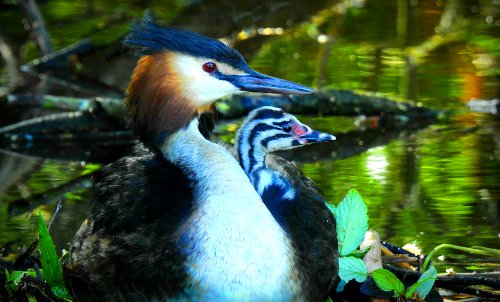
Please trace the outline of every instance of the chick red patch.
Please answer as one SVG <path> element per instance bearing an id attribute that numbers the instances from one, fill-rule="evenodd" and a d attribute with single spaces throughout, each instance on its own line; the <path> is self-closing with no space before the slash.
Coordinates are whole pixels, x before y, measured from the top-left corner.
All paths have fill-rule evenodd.
<path id="1" fill-rule="evenodd" d="M 295 136 L 299 136 L 305 134 L 307 132 L 307 128 L 300 126 L 302 125 L 295 124 L 293 126 L 292 124 L 292 129 L 293 133 Z"/>

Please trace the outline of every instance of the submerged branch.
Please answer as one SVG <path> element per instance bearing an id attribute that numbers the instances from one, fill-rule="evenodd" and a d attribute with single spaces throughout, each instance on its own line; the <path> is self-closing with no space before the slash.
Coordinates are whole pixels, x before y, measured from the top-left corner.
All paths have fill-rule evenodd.
<path id="1" fill-rule="evenodd" d="M 498 297 L 498 294 L 495 294 L 494 291 L 483 290 L 479 291 L 478 289 L 469 287 L 470 286 L 487 286 L 497 290 L 500 288 L 500 284 L 499 273 L 472 273 L 470 274 L 438 275 L 434 286 L 458 292 L 470 294 L 478 296 L 491 298 L 492 297 Z M 386 268 L 393 272 L 396 276 L 402 280 L 407 280 L 413 283 L 416 282 L 421 275 L 420 273 L 392 266 L 387 266 Z"/>
<path id="2" fill-rule="evenodd" d="M 380 115 L 373 127 L 365 131 L 359 130 L 337 135 L 337 142 L 333 144 L 321 144 L 311 148 L 304 148 L 282 152 L 283 157 L 291 156 L 304 162 L 312 162 L 324 157 L 344 158 L 361 153 L 371 147 L 384 144 L 391 140 L 405 135 L 408 130 L 420 129 L 432 123 L 442 113 L 430 109 L 418 107 L 373 95 L 361 95 L 348 91 L 328 89 L 315 94 L 290 98 L 285 96 L 267 96 L 256 94 L 233 97 L 220 101 L 218 115 L 221 119 L 238 117 L 259 106 L 270 105 L 279 106 L 292 113 L 334 115 Z M 37 156 L 46 151 L 44 147 L 47 143 L 56 144 L 62 149 L 66 147 L 60 144 L 72 144 L 80 148 L 87 143 L 115 145 L 131 145 L 137 142 L 137 137 L 128 129 L 125 108 L 121 99 L 109 98 L 84 98 L 62 97 L 47 95 L 9 95 L 7 99 L 10 106 L 33 106 L 53 110 L 70 110 L 75 112 L 54 114 L 20 122 L 0 129 L 0 144 L 11 150 L 15 149 L 25 154 L 30 153 Z M 66 156 L 81 156 L 82 152 L 66 152 Z M 58 157 L 62 155 L 52 152 L 49 157 Z M 37 148 L 32 147 L 37 144 Z"/>
<path id="3" fill-rule="evenodd" d="M 250 111 L 261 106 L 274 106 L 279 107 L 292 114 L 329 115 L 352 116 L 364 115 L 369 116 L 394 115 L 405 115 L 411 118 L 436 118 L 444 112 L 413 105 L 385 97 L 374 94 L 362 94 L 347 90 L 332 89 L 330 88 L 308 95 L 289 96 L 279 95 L 257 94 L 232 96 L 217 104 L 217 107 L 222 114 L 224 118 L 234 118 L 244 116 Z"/>
<path id="4" fill-rule="evenodd" d="M 77 137 L 86 137 L 88 140 L 99 136 L 91 132 L 104 131 L 117 131 L 125 128 L 123 119 L 124 113 L 118 113 L 107 107 L 105 102 L 96 102 L 88 102 L 85 111 L 81 111 L 55 114 L 35 118 L 23 121 L 4 127 L 0 128 L 0 144 L 19 143 L 31 144 L 36 141 L 51 140 L 72 139 L 74 134 Z M 112 115 L 118 115 L 119 120 L 114 119 Z M 108 114 L 109 111 L 114 114 Z"/>
<path id="5" fill-rule="evenodd" d="M 223 119 L 239 118 L 245 115 L 250 111 L 260 106 L 274 106 L 279 107 L 292 114 L 315 115 L 356 116 L 362 115 L 369 116 L 383 116 L 387 121 L 390 116 L 406 116 L 399 120 L 426 119 L 434 120 L 446 112 L 420 107 L 372 94 L 360 94 L 346 90 L 327 89 L 310 95 L 303 95 L 291 97 L 261 94 L 254 94 L 233 96 L 222 100 L 217 104 L 218 114 Z M 97 97 L 93 99 L 44 95 L 8 95 L 7 100 L 10 105 L 41 107 L 45 109 L 53 109 L 79 111 L 85 111 L 98 104 L 103 110 L 104 115 L 125 124 L 126 115 L 122 99 Z M 9 131 L 16 127 L 11 127 Z"/>

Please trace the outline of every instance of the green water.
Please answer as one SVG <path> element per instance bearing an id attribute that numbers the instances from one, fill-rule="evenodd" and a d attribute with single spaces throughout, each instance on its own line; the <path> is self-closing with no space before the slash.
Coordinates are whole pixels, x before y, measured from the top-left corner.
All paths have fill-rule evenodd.
<path id="1" fill-rule="evenodd" d="M 455 110 L 456 114 L 451 118 L 417 131 L 402 132 L 371 148 L 362 148 L 365 142 L 352 137 L 353 146 L 362 147 L 360 152 L 341 157 L 334 149 L 322 149 L 311 161 L 297 161 L 297 165 L 322 188 L 327 199 L 336 205 L 350 188 L 357 188 L 364 197 L 369 209 L 370 227 L 378 231 L 382 239 L 401 246 L 414 241 L 426 252 L 441 243 L 500 248 L 500 118 L 492 115 L 469 113 L 464 103 L 473 98 L 490 99 L 498 98 L 500 89 L 500 5 L 494 1 L 359 1 L 302 2 L 298 1 L 255 3 L 244 1 L 229 5 L 223 1 L 205 2 L 175 1 L 168 4 L 154 4 L 120 1 L 102 3 L 95 1 L 44 1 L 41 6 L 55 49 L 60 48 L 88 36 L 104 46 L 124 35 L 132 17 L 139 17 L 148 6 L 162 21 L 213 36 L 226 38 L 247 57 L 251 66 L 258 71 L 313 86 L 370 91 L 433 108 Z M 87 174 L 95 170 L 99 164 L 53 159 L 49 156 L 38 158 L 0 152 L 1 173 L 0 200 L 0 247 L 5 246 L 5 254 L 18 251 L 32 242 L 36 223 L 31 214 L 40 212 L 49 220 L 59 199 L 64 205 L 53 226 L 56 242 L 60 248 L 65 248 L 86 214 L 90 183 Z M 124 87 L 131 71 L 92 65 L 94 61 L 115 66 L 106 49 L 78 62 L 74 72 L 92 76 L 120 89 Z M 13 43 L 20 63 L 37 57 L 36 47 L 24 34 L 17 9 L 0 10 L 0 25 L 4 33 Z M 304 117 L 305 122 L 320 130 L 337 134 L 357 129 L 352 118 Z M 0 84 L 6 83 L 6 64 L 1 63 Z M 230 127 L 223 139 L 230 142 L 235 128 Z M 12 121 L 8 114 L 0 118 L 2 125 Z M 60 94 L 60 89 L 53 87 L 44 93 Z M 376 134 L 387 138 L 389 129 Z M 128 61 L 136 60 L 127 54 Z"/>

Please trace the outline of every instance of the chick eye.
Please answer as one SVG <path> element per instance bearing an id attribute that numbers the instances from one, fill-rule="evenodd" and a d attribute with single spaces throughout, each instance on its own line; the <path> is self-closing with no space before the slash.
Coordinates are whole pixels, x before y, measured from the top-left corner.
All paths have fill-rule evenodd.
<path id="1" fill-rule="evenodd" d="M 291 125 L 287 123 L 288 124 L 283 125 L 283 130 L 286 132 L 291 132 L 292 128 L 292 127 Z"/>
<path id="2" fill-rule="evenodd" d="M 211 62 L 207 62 L 202 65 L 203 72 L 204 71 L 208 73 L 212 73 L 216 71 L 217 69 L 217 65 L 215 63 Z"/>

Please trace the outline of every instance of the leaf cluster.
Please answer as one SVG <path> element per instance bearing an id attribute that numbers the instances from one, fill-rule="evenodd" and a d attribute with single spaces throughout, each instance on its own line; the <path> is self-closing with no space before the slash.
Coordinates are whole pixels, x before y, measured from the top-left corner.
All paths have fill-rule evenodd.
<path id="1" fill-rule="evenodd" d="M 68 291 L 65 286 L 62 272 L 62 268 L 56 253 L 55 246 L 43 219 L 41 214 L 38 217 L 38 240 L 40 255 L 40 260 L 42 268 L 37 270 L 37 266 L 23 271 L 11 271 L 5 270 L 5 274 L 6 278 L 5 287 L 9 296 L 12 297 L 20 288 L 21 283 L 26 277 L 30 277 L 39 279 L 45 287 L 49 290 L 58 298 L 64 301 L 72 301 Z M 33 297 L 29 297 L 29 299 L 34 299 Z"/>
<path id="2" fill-rule="evenodd" d="M 368 219 L 367 208 L 361 196 L 357 190 L 351 189 L 337 207 L 327 204 L 327 205 L 334 215 L 336 219 L 337 227 L 336 225 L 339 254 L 339 277 L 342 279 L 336 291 L 342 291 L 343 285 L 353 279 L 359 282 L 364 282 L 368 276 L 366 264 L 360 259 L 365 255 L 368 250 L 359 250 L 358 248 L 361 243 L 368 228 Z"/>
<path id="3" fill-rule="evenodd" d="M 437 277 L 437 270 L 432 266 L 421 275 L 417 282 L 405 290 L 404 284 L 396 277 L 393 273 L 386 269 L 378 269 L 372 272 L 371 275 L 374 281 L 381 290 L 386 291 L 392 291 L 394 297 L 399 297 L 403 296 L 407 299 L 412 299 L 416 293 L 423 300 L 428 294 L 431 290 Z"/>
<path id="4" fill-rule="evenodd" d="M 368 274 L 366 265 L 361 258 L 369 251 L 357 249 L 361 243 L 368 228 L 368 219 L 367 208 L 361 196 L 357 190 L 351 189 L 337 207 L 328 204 L 329 208 L 335 216 L 337 224 L 337 234 L 339 246 L 339 276 L 341 281 L 336 291 L 342 291 L 345 284 L 353 279 L 358 282 L 364 282 L 368 279 Z M 393 292 L 394 297 L 403 297 L 406 299 L 412 299 L 417 295 L 423 300 L 431 290 L 437 277 L 437 271 L 432 265 L 428 270 L 421 275 L 418 281 L 407 289 L 405 289 L 404 285 L 393 273 L 386 269 L 381 268 L 374 271 L 370 274 L 378 288 L 384 291 Z"/>

